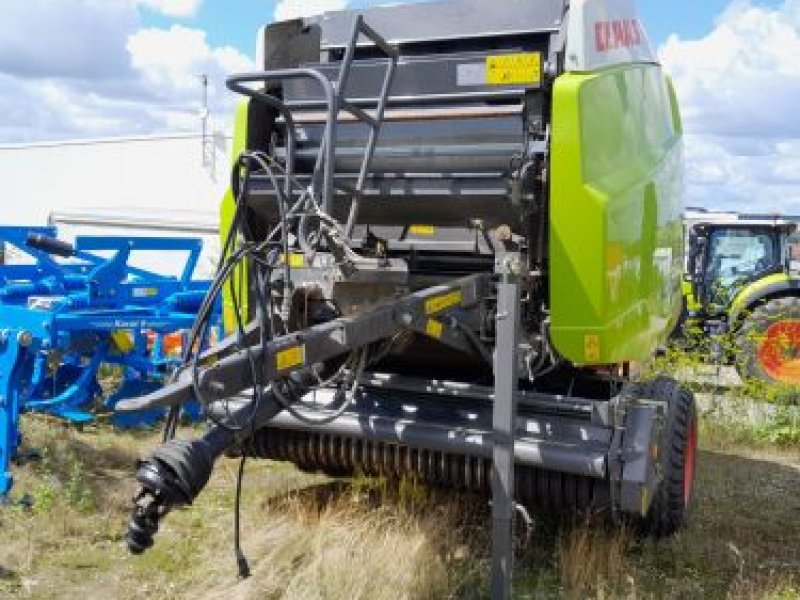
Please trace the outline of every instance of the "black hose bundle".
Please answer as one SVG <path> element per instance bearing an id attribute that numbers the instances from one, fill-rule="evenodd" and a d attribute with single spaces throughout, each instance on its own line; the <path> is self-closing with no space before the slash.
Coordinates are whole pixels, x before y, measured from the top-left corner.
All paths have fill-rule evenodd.
<path id="1" fill-rule="evenodd" d="M 265 381 L 258 360 L 248 344 L 240 294 L 244 286 L 232 278 L 249 273 L 262 356 L 266 354 L 267 344 L 275 337 L 286 333 L 291 291 L 289 237 L 292 221 L 309 216 L 303 210 L 310 207 L 322 221 L 335 222 L 321 213 L 314 199 L 304 187 L 297 192 L 299 199 L 289 208 L 291 185 L 300 186 L 272 157 L 256 152 L 244 152 L 237 161 L 232 172 L 231 187 L 235 200 L 235 209 L 223 246 L 217 272 L 207 293 L 200 306 L 182 355 L 182 370 L 191 370 L 195 397 L 200 402 L 211 425 L 205 435 L 193 441 L 175 439 L 180 413 L 180 407 L 171 408 L 165 426 L 163 442 L 148 459 L 138 462 L 136 478 L 142 486 L 134 501 L 134 508 L 126 537 L 126 544 L 132 553 L 139 554 L 151 547 L 161 519 L 174 508 L 191 504 L 207 483 L 216 459 L 232 446 L 246 444 L 258 428 L 263 426 L 280 411 L 286 409 L 299 418 L 311 420 L 291 407 L 320 380 L 315 370 L 278 381 Z M 199 387 L 200 350 L 206 346 L 212 324 L 213 308 L 228 283 L 239 348 L 247 354 L 253 400 L 231 411 L 227 400 L 211 400 L 204 397 Z M 258 169 L 268 176 L 275 192 L 280 222 L 263 240 L 257 240 L 250 228 L 247 217 L 251 173 Z M 239 546 L 239 503 L 244 466 L 242 461 L 239 470 L 235 500 L 235 552 L 240 575 L 248 576 L 249 568 Z M 342 379 L 346 366 L 351 365 L 349 383 L 354 384 L 352 374 L 360 372 L 366 361 L 366 350 L 359 355 L 353 354 L 343 363 L 332 379 Z M 283 288 L 280 294 L 274 292 L 274 271 L 283 264 Z M 287 181 L 285 192 L 278 184 L 274 170 L 282 172 Z M 275 295 L 282 296 L 282 307 L 275 307 Z M 309 247 L 309 240 L 299 240 L 301 247 Z M 344 407 L 349 400 L 349 394 L 345 393 Z"/>
<path id="2" fill-rule="evenodd" d="M 231 186 L 235 199 L 235 211 L 223 245 L 217 272 L 200 306 L 182 355 L 183 368 L 191 369 L 195 395 L 212 425 L 203 437 L 192 441 L 175 439 L 181 407 L 172 407 L 165 424 L 163 443 L 145 460 L 138 462 L 136 478 L 142 487 L 134 500 L 134 508 L 126 537 L 127 548 L 136 555 L 151 547 L 161 519 L 174 508 L 191 504 L 208 482 L 215 460 L 246 431 L 250 437 L 257 427 L 256 421 L 265 422 L 282 409 L 271 394 L 265 402 L 266 386 L 256 359 L 245 340 L 245 323 L 239 293 L 241 289 L 232 278 L 236 273 L 243 274 L 246 268 L 255 273 L 253 289 L 262 348 L 276 335 L 271 274 L 281 261 L 285 264 L 284 298 L 290 281 L 289 241 L 288 200 L 279 188 L 271 166 L 262 157 L 244 152 L 232 170 Z M 200 349 L 206 346 L 211 327 L 214 308 L 227 282 L 229 287 L 239 345 L 248 354 L 253 392 L 251 405 L 231 413 L 225 404 L 225 417 L 214 416 L 198 385 Z M 257 166 L 266 171 L 275 188 L 281 222 L 265 240 L 257 241 L 250 230 L 246 216 L 251 173 Z M 243 469 L 242 463 L 237 481 L 235 526 L 236 554 L 240 575 L 247 576 L 249 569 L 239 546 L 239 522 L 238 511 Z"/>

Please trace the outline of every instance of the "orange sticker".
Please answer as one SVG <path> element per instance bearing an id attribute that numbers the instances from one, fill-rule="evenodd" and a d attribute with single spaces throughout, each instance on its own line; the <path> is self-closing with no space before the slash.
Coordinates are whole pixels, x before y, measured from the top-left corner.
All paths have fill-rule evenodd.
<path id="1" fill-rule="evenodd" d="M 592 334 L 584 336 L 584 352 L 585 360 L 590 363 L 596 363 L 600 361 L 601 355 L 601 347 L 600 336 L 595 334 Z"/>

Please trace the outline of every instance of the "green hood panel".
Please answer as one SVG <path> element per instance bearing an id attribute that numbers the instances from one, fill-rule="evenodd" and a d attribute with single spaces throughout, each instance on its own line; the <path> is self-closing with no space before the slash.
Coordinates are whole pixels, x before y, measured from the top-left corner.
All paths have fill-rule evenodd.
<path id="1" fill-rule="evenodd" d="M 557 349 L 566 359 L 579 364 L 607 364 L 646 359 L 666 337 L 680 311 L 683 240 L 681 219 L 683 190 L 681 125 L 671 84 L 656 65 L 631 65 L 589 74 L 566 74 L 557 79 L 553 94 L 552 160 L 550 214 L 550 230 L 552 338 Z"/>
<path id="2" fill-rule="evenodd" d="M 223 326 L 226 333 L 231 333 L 236 329 L 235 310 L 231 288 L 233 282 L 237 282 L 236 297 L 239 302 L 242 315 L 248 315 L 247 273 L 245 269 L 237 268 L 236 275 L 232 276 L 223 291 Z M 249 100 L 245 100 L 238 103 L 235 114 L 234 132 L 231 155 L 233 164 L 247 147 L 248 143 L 247 135 L 250 104 Z M 223 245 L 229 231 L 235 211 L 236 201 L 229 186 L 223 197 L 220 208 L 220 230 L 221 242 Z"/>

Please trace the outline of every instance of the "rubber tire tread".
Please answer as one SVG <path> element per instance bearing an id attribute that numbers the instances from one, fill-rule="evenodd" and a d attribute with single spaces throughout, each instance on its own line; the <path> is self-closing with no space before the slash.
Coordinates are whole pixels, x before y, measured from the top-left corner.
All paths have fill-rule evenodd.
<path id="1" fill-rule="evenodd" d="M 685 453 L 689 430 L 693 422 L 697 427 L 697 411 L 694 396 L 691 391 L 674 380 L 666 377 L 659 377 L 651 382 L 648 397 L 654 400 L 663 401 L 668 405 L 664 442 L 660 450 L 660 455 L 664 478 L 655 494 L 648 514 L 642 523 L 646 532 L 657 537 L 666 537 L 674 534 L 680 529 L 690 512 L 692 503 L 692 497 L 686 506 L 684 496 L 684 475 Z"/>
<path id="2" fill-rule="evenodd" d="M 758 306 L 746 317 L 736 333 L 735 339 L 736 351 L 735 367 L 740 377 L 745 381 L 754 379 L 773 384 L 781 383 L 770 376 L 762 367 L 758 358 L 758 339 L 763 336 L 770 326 L 787 318 L 800 320 L 800 297 L 782 297 L 767 302 Z"/>

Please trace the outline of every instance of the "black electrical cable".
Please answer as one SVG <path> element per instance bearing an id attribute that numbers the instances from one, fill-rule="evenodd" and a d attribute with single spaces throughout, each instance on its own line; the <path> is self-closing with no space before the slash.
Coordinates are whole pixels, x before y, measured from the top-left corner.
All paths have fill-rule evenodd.
<path id="1" fill-rule="evenodd" d="M 235 213 L 223 247 L 218 268 L 218 275 L 212 283 L 199 308 L 197 316 L 188 336 L 186 345 L 183 349 L 181 362 L 184 368 L 190 363 L 196 346 L 199 348 L 203 347 L 207 340 L 211 312 L 226 278 L 223 274 L 228 270 L 223 267 L 234 243 L 241 213 L 241 190 L 238 182 L 242 162 L 238 160 L 232 172 L 231 186 L 236 192 L 237 200 Z M 175 406 L 170 408 L 166 419 L 163 437 L 164 441 L 174 438 L 177 428 L 181 407 Z"/>
<path id="2" fill-rule="evenodd" d="M 231 172 L 231 188 L 234 198 L 234 210 L 223 246 L 215 276 L 200 306 L 182 354 L 182 369 L 190 368 L 195 396 L 204 408 L 207 418 L 222 429 L 239 433 L 250 427 L 255 434 L 255 418 L 267 391 L 271 391 L 285 409 L 298 419 L 313 424 L 322 424 L 334 420 L 343 413 L 351 402 L 367 360 L 367 350 L 353 352 L 329 381 L 339 379 L 349 364 L 352 376 L 351 389 L 340 388 L 345 400 L 332 414 L 317 420 L 296 411 L 291 403 L 302 402 L 291 380 L 267 382 L 252 347 L 247 343 L 240 292 L 245 290 L 245 270 L 253 274 L 252 285 L 261 356 L 266 356 L 268 344 L 276 335 L 276 293 L 273 287 L 273 274 L 282 259 L 284 267 L 281 316 L 285 318 L 291 291 L 291 264 L 289 250 L 290 222 L 304 216 L 300 213 L 307 205 L 321 221 L 337 224 L 334 220 L 323 213 L 307 189 L 302 190 L 298 201 L 289 208 L 290 199 L 279 186 L 275 172 L 280 171 L 287 179 L 287 190 L 293 185 L 302 189 L 300 182 L 289 176 L 274 158 L 256 153 L 245 152 L 238 158 Z M 252 409 L 247 417 L 241 417 L 232 424 L 228 401 L 223 401 L 227 419 L 219 419 L 209 408 L 210 402 L 204 398 L 199 385 L 199 361 L 202 349 L 208 341 L 214 306 L 227 283 L 239 348 L 246 353 L 253 388 Z M 280 223 L 260 242 L 256 242 L 246 215 L 251 175 L 255 167 L 260 167 L 272 183 Z M 247 577 L 251 571 L 240 545 L 240 509 L 245 461 L 242 457 L 237 477 L 234 512 L 234 546 L 240 577 Z M 180 413 L 179 407 L 172 407 L 169 412 L 164 434 L 165 441 L 175 436 Z M 279 319 L 281 334 L 285 333 L 286 323 Z"/>
<path id="3" fill-rule="evenodd" d="M 247 343 L 240 291 L 246 293 L 244 283 L 245 271 L 253 274 L 253 292 L 261 353 L 265 357 L 268 344 L 276 335 L 276 293 L 273 287 L 273 274 L 283 258 L 284 271 L 281 316 L 287 318 L 291 289 L 291 264 L 289 252 L 290 223 L 297 217 L 297 211 L 307 205 L 319 208 L 306 190 L 300 193 L 297 203 L 290 208 L 291 186 L 299 184 L 273 159 L 244 152 L 236 162 L 231 172 L 231 188 L 234 199 L 234 210 L 222 248 L 215 276 L 199 308 L 182 353 L 181 367 L 173 374 L 176 380 L 184 369 L 190 368 L 196 399 L 201 403 L 208 419 L 220 428 L 230 431 L 241 431 L 249 427 L 255 433 L 255 419 L 268 386 L 251 345 Z M 246 353 L 253 385 L 252 409 L 248 418 L 240 415 L 236 423 L 232 423 L 228 402 L 223 400 L 228 419 L 217 419 L 203 395 L 198 384 L 200 358 L 209 338 L 214 307 L 227 283 L 239 349 Z M 280 223 L 260 242 L 256 243 L 247 215 L 251 173 L 260 166 L 273 185 Z M 235 494 L 234 535 L 235 552 L 240 577 L 247 577 L 251 571 L 241 548 L 240 511 L 245 462 L 244 456 L 239 465 Z M 180 407 L 171 407 L 165 423 L 164 436 L 165 443 L 175 437 L 180 415 Z M 286 194 L 279 187 L 273 168 L 283 172 L 286 179 Z M 285 333 L 286 325 L 282 320 L 281 334 Z M 362 356 L 362 365 L 366 358 L 365 352 Z M 298 393 L 290 388 L 291 395 Z"/>
<path id="4" fill-rule="evenodd" d="M 247 260 L 252 260 L 256 283 L 254 287 L 261 350 L 265 353 L 268 341 L 274 337 L 273 320 L 275 314 L 272 289 L 272 270 L 276 265 L 276 253 L 271 252 L 266 262 L 260 254 L 272 241 L 276 233 L 280 231 L 280 247 L 283 252 L 284 273 L 284 286 L 291 280 L 288 241 L 289 219 L 293 217 L 287 210 L 288 201 L 280 187 L 273 171 L 273 166 L 286 173 L 275 160 L 257 153 L 244 153 L 236 163 L 232 172 L 231 188 L 235 195 L 235 209 L 224 245 L 218 272 L 198 313 L 198 317 L 190 334 L 190 341 L 185 350 L 184 360 L 191 364 L 196 398 L 205 406 L 209 405 L 202 397 L 198 384 L 199 365 L 196 354 L 193 358 L 191 353 L 198 344 L 202 346 L 207 340 L 211 310 L 221 290 L 233 270 Z M 236 250 L 231 250 L 240 231 L 246 239 L 254 239 L 244 215 L 253 163 L 261 167 L 270 179 L 273 187 L 280 219 L 280 223 L 265 241 L 257 245 L 246 243 Z M 252 415 L 256 415 L 265 387 L 256 358 L 248 344 L 241 344 L 242 349 L 246 352 L 253 386 L 253 406 Z M 241 340 L 245 334 L 241 306 L 236 285 L 232 283 L 229 289 L 236 329 Z M 252 417 L 234 427 L 215 418 L 210 411 L 206 411 L 211 421 L 222 427 L 240 431 L 252 423 Z M 287 407 L 290 403 L 276 387 L 277 395 Z M 178 420 L 174 415 L 171 421 L 173 431 Z M 288 290 L 286 286 L 283 296 L 285 303 Z M 243 277 L 244 271 L 239 269 L 239 274 Z M 300 418 L 305 417 L 295 413 Z"/>
<path id="5" fill-rule="evenodd" d="M 272 268 L 276 259 L 273 255 L 273 260 L 264 262 L 254 259 L 256 310 L 256 317 L 259 323 L 259 334 L 262 356 L 266 356 L 266 345 L 273 335 L 272 318 L 273 313 L 271 282 Z M 234 548 L 240 578 L 247 578 L 250 574 L 249 564 L 241 548 L 240 537 L 240 514 L 241 492 L 244 474 L 245 458 L 243 453 L 239 466 L 236 485 L 234 515 Z M 261 379 L 261 372 L 249 347 L 245 345 L 251 370 L 254 395 L 251 416 L 243 427 L 248 423 L 255 430 L 255 416 L 258 412 L 264 391 Z M 287 267 L 286 274 L 286 285 L 290 279 L 290 265 L 288 249 L 288 225 L 283 197 L 277 197 L 282 225 L 281 245 L 284 255 L 284 263 Z M 232 284 L 231 289 L 231 299 L 237 327 L 240 337 L 244 337 L 244 328 L 238 296 Z M 274 177 L 270 172 L 274 190 L 279 191 Z"/>
<path id="6" fill-rule="evenodd" d="M 343 400 L 340 406 L 333 410 L 333 412 L 320 418 L 316 418 L 305 415 L 296 410 L 293 404 L 304 404 L 300 398 L 294 393 L 291 380 L 285 379 L 281 382 L 273 382 L 271 389 L 274 396 L 291 416 L 300 421 L 309 425 L 316 426 L 328 424 L 341 417 L 353 401 L 357 386 L 367 362 L 367 350 L 363 349 L 356 360 L 356 352 L 352 353 L 348 361 L 352 360 L 356 363 L 352 368 L 353 374 L 352 385 L 349 396 L 346 389 L 340 390 L 343 395 Z M 282 383 L 286 386 L 288 394 L 293 397 L 291 402 L 283 393 L 276 383 Z"/>
<path id="7" fill-rule="evenodd" d="M 263 293 L 265 287 L 271 297 L 269 284 L 272 268 L 276 262 L 276 252 L 271 252 L 266 262 L 257 255 L 257 246 L 245 243 L 241 248 L 233 251 L 233 244 L 240 231 L 248 228 L 242 218 L 249 181 L 249 166 L 240 159 L 234 169 L 232 188 L 236 190 L 236 203 L 234 215 L 226 238 L 216 276 L 205 297 L 189 336 L 189 342 L 184 350 L 183 359 L 184 366 L 191 364 L 195 394 L 198 400 L 206 407 L 197 384 L 199 351 L 206 343 L 210 326 L 211 311 L 223 287 L 236 267 L 240 267 L 239 274 L 243 277 L 242 263 L 249 258 L 253 259 L 256 275 L 256 289 L 262 346 L 266 343 L 265 336 L 272 334 L 272 327 L 265 322 Z M 254 385 L 253 407 L 250 418 L 245 420 L 242 429 L 248 425 L 254 428 L 255 417 L 264 391 L 260 381 L 260 372 L 248 344 L 242 343 L 245 337 L 241 306 L 235 282 L 230 282 L 230 293 L 232 306 L 241 347 L 247 351 Z M 234 515 L 234 547 L 239 576 L 244 579 L 250 575 L 250 569 L 240 544 L 240 509 L 245 460 L 244 455 L 240 462 L 236 485 Z M 170 411 L 164 437 L 174 437 L 179 413 L 174 407 Z M 287 223 L 284 219 L 282 223 L 284 253 L 288 248 Z M 205 410 L 207 416 L 218 426 L 233 429 L 230 425 L 215 419 L 210 410 Z M 241 167 L 245 167 L 242 188 L 237 188 Z M 254 239 L 250 231 L 245 231 L 245 239 Z M 281 205 L 284 199 L 278 198 Z M 240 280 L 239 289 L 243 287 Z M 281 215 L 286 215 L 282 209 Z"/>
<path id="8" fill-rule="evenodd" d="M 288 203 L 280 188 L 269 164 L 258 156 L 244 153 L 234 168 L 231 185 L 236 197 L 236 206 L 223 253 L 227 260 L 222 262 L 208 295 L 209 302 L 203 304 L 191 336 L 194 342 L 199 337 L 204 344 L 208 325 L 208 318 L 213 302 L 233 269 L 246 260 L 252 260 L 256 283 L 254 287 L 262 351 L 266 350 L 266 344 L 274 335 L 272 320 L 275 313 L 272 301 L 272 272 L 277 262 L 277 253 L 271 252 L 266 262 L 259 254 L 268 245 L 277 230 L 281 233 L 280 247 L 283 251 L 285 270 L 284 285 L 291 280 L 290 262 L 287 258 L 289 247 L 288 235 L 289 227 Z M 281 224 L 264 242 L 256 245 L 246 244 L 230 256 L 230 248 L 237 232 L 241 231 L 246 239 L 254 239 L 247 220 L 242 218 L 244 208 L 246 204 L 252 162 L 257 163 L 267 173 L 275 190 Z M 247 354 L 253 386 L 253 417 L 257 412 L 265 388 L 255 357 L 247 344 L 239 344 Z M 229 289 L 237 333 L 241 340 L 244 336 L 244 324 L 236 286 L 232 284 Z M 251 424 L 253 419 L 244 419 L 244 423 L 237 427 L 221 422 L 206 410 L 211 421 L 222 427 L 239 431 Z M 205 406 L 197 381 L 198 377 L 198 366 L 196 356 L 191 368 L 196 397 Z M 288 287 L 284 288 L 284 299 L 288 291 Z"/>
<path id="9" fill-rule="evenodd" d="M 235 493 L 234 508 L 234 549 L 238 570 L 239 577 L 243 579 L 249 577 L 251 573 L 247 559 L 241 548 L 240 537 L 240 516 L 241 494 L 244 475 L 244 470 L 246 457 L 243 453 L 239 463 Z"/>

